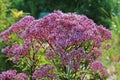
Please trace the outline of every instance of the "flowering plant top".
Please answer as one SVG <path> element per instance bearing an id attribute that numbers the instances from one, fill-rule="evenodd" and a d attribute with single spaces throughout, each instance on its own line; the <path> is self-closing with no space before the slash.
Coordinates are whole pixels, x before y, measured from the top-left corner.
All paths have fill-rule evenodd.
<path id="1" fill-rule="evenodd" d="M 31 63 L 32 68 L 33 76 L 32 78 L 37 79 L 48 78 L 52 80 L 56 78 L 59 78 L 63 80 L 66 79 L 79 79 L 77 78 L 83 79 L 81 80 L 86 79 L 86 74 L 90 76 L 92 78 L 100 79 L 104 77 L 106 77 L 106 73 L 105 68 L 101 62 L 95 60 L 98 58 L 102 56 L 102 52 L 99 48 L 101 47 L 101 43 L 107 40 L 111 39 L 111 32 L 107 29 L 100 25 L 95 24 L 94 21 L 88 18 L 84 15 L 80 15 L 73 13 L 64 13 L 60 11 L 54 11 L 53 13 L 49 14 L 43 18 L 36 20 L 31 16 L 27 16 L 22 19 L 13 25 L 7 30 L 1 33 L 0 36 L 5 42 L 9 43 L 13 46 L 8 46 L 2 50 L 2 52 L 7 54 L 7 57 L 11 58 L 12 57 L 13 62 L 17 63 L 21 61 L 25 57 L 27 57 L 31 62 L 33 61 L 32 65 Z M 38 60 L 37 58 L 42 54 L 40 52 L 41 48 L 44 50 L 43 52 L 47 59 L 51 64 L 51 66 L 48 65 L 44 66 L 46 65 L 41 66 L 36 64 Z M 12 40 L 13 37 L 11 37 L 12 34 L 16 34 L 16 37 L 22 40 L 21 43 Z M 55 70 L 56 74 L 53 72 L 51 72 Z M 36 67 L 40 66 L 40 68 L 39 69 Z M 46 70 L 42 71 L 41 68 Z M 34 53 L 31 53 L 31 49 L 32 51 Z M 41 74 L 36 74 L 36 73 L 40 73 Z M 88 72 L 85 71 L 88 70 Z"/>

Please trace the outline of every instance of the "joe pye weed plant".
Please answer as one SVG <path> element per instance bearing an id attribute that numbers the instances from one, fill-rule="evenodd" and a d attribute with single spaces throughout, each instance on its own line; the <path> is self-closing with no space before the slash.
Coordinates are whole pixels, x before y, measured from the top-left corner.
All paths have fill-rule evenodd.
<path id="1" fill-rule="evenodd" d="M 107 76 L 107 72 L 102 62 L 96 60 L 102 56 L 102 52 L 100 49 L 102 42 L 111 39 L 111 32 L 107 29 L 100 25 L 95 24 L 92 20 L 88 18 L 84 15 L 80 15 L 73 13 L 64 13 L 60 11 L 54 11 L 53 13 L 49 14 L 43 18 L 35 20 L 32 16 L 27 16 L 23 18 L 19 21 L 11 26 L 11 27 L 0 34 L 0 36 L 8 46 L 3 49 L 2 52 L 6 54 L 8 58 L 14 62 L 23 72 L 24 73 L 19 73 L 18 74 L 16 70 L 9 70 L 4 72 L 0 74 L 0 79 L 3 80 L 7 79 L 10 80 L 43 80 L 41 79 L 48 80 L 88 80 L 86 79 L 93 80 L 102 80 L 106 78 Z M 12 40 L 15 39 L 16 37 L 16 40 Z"/>

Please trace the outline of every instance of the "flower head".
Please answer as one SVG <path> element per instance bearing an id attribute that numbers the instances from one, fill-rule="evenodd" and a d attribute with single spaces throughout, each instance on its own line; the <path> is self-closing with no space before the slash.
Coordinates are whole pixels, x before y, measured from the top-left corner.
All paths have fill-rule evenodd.
<path id="1" fill-rule="evenodd" d="M 27 76 L 25 73 L 18 73 L 18 75 L 16 70 L 9 70 L 7 71 L 2 72 L 2 74 L 0 74 L 0 80 L 15 80 L 13 79 L 18 80 L 27 80 L 28 77 Z"/>
<path id="2" fill-rule="evenodd" d="M 91 68 L 94 72 L 98 72 L 104 69 L 105 68 L 102 62 L 96 61 L 92 63 L 90 67 L 91 67 Z"/>
<path id="3" fill-rule="evenodd" d="M 53 68 L 53 66 L 45 65 L 43 65 L 43 66 L 39 68 L 39 69 L 34 72 L 32 77 L 35 79 L 41 79 L 48 78 L 52 80 L 54 80 L 56 77 L 55 73 L 53 71 L 54 66 Z"/>

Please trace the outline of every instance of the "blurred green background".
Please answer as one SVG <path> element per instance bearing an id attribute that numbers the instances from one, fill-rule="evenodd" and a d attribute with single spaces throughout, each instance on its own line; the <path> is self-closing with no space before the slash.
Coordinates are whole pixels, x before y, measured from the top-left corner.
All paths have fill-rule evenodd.
<path id="1" fill-rule="evenodd" d="M 108 42 L 107 43 L 111 45 L 111 48 L 109 50 L 105 51 L 103 49 L 103 57 L 100 59 L 103 61 L 107 68 L 110 76 L 109 76 L 108 80 L 120 80 L 120 42 L 120 0 L 0 0 L 0 32 L 1 32 L 8 28 L 14 23 L 18 21 L 18 20 L 26 15 L 31 15 L 35 17 L 36 19 L 41 18 L 46 15 L 54 11 L 55 10 L 61 10 L 64 12 L 73 12 L 78 14 L 82 14 L 86 15 L 90 18 L 94 20 L 97 24 L 101 24 L 105 26 L 107 28 L 111 30 L 112 34 L 112 40 Z M 17 69 L 12 62 L 7 59 L 4 54 L 0 52 L 0 73 L 5 70 L 16 68 Z M 6 46 L 4 42 L 2 41 L 0 41 L 0 50 Z"/>

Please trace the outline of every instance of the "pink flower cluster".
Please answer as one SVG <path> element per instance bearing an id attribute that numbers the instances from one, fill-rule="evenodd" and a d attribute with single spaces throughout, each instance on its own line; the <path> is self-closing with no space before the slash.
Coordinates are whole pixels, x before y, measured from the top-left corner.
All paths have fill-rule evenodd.
<path id="1" fill-rule="evenodd" d="M 104 78 L 108 75 L 107 71 L 106 71 L 104 66 L 103 63 L 99 62 L 100 61 L 96 61 L 92 63 L 90 67 L 91 67 L 92 70 L 96 73 L 100 73 L 101 77 Z"/>
<path id="2" fill-rule="evenodd" d="M 95 57 L 93 58 L 97 58 L 102 56 L 102 54 L 101 50 L 93 48 L 91 51 L 91 55 Z"/>
<path id="3" fill-rule="evenodd" d="M 65 52 L 59 51 L 57 52 L 61 54 L 58 54 L 60 55 L 61 63 L 64 65 L 62 66 L 67 66 L 67 65 L 74 71 L 78 71 L 80 66 L 80 63 L 83 58 L 83 49 L 82 48 L 78 48 L 77 50 L 74 49 L 72 50 L 68 53 L 64 51 Z M 59 55 L 57 55 L 57 56 L 58 56 Z"/>
<path id="4" fill-rule="evenodd" d="M 26 43 L 30 43 L 34 42 L 32 40 L 34 39 L 38 41 L 38 42 L 47 40 L 51 46 L 51 44 L 57 47 L 61 47 L 65 49 L 66 48 L 73 45 L 77 46 L 80 45 L 84 44 L 89 41 L 93 41 L 92 45 L 95 47 L 100 47 L 102 41 L 106 40 L 111 38 L 111 34 L 109 30 L 104 28 L 102 25 L 99 26 L 95 24 L 92 20 L 87 18 L 87 17 L 83 15 L 79 15 L 72 13 L 65 14 L 60 11 L 55 11 L 55 12 L 50 14 L 43 18 L 38 20 L 34 20 L 34 18 L 30 16 L 25 17 L 18 22 L 13 25 L 7 30 L 1 33 L 0 36 L 2 38 L 6 41 L 10 40 L 9 39 L 9 35 L 12 33 L 17 33 L 19 37 L 26 40 Z"/>
<path id="5" fill-rule="evenodd" d="M 47 78 L 51 80 L 55 80 L 56 79 L 56 75 L 53 71 L 54 67 L 52 67 L 54 66 L 44 65 L 42 66 L 37 70 L 34 72 L 32 77 L 34 78 L 32 79 L 43 79 Z"/>
<path id="6" fill-rule="evenodd" d="M 17 44 L 13 44 L 15 45 L 12 45 L 11 49 L 9 46 L 3 49 L 2 50 L 3 53 L 7 53 L 7 57 L 9 57 L 9 58 L 13 56 L 14 57 L 13 62 L 18 62 L 19 61 L 21 57 L 28 55 L 30 50 L 30 46 L 29 46 L 26 44 L 21 45 L 21 46 Z"/>
<path id="7" fill-rule="evenodd" d="M 33 45 L 38 44 L 40 45 L 37 47 L 32 47 L 37 51 L 42 47 L 42 44 L 47 44 L 48 46 L 44 49 L 48 52 L 45 52 L 48 60 L 53 61 L 54 61 L 56 65 L 57 61 L 61 61 L 57 65 L 61 66 L 61 68 L 65 68 L 62 70 L 66 71 L 66 66 L 68 66 L 73 70 L 71 71 L 76 72 L 80 70 L 81 68 L 81 72 L 83 70 L 92 63 L 92 67 L 93 71 L 97 71 L 95 69 L 100 67 L 101 68 L 102 66 L 97 65 L 96 61 L 94 66 L 94 62 L 98 57 L 102 56 L 102 52 L 98 49 L 101 47 L 101 44 L 103 41 L 111 39 L 111 32 L 107 29 L 100 25 L 95 24 L 94 21 L 88 18 L 84 15 L 80 15 L 73 13 L 63 13 L 60 11 L 56 11 L 50 14 L 41 19 L 36 20 L 31 16 L 29 16 L 25 17 L 18 22 L 13 25 L 7 30 L 3 32 L 0 34 L 0 38 L 3 38 L 4 41 L 8 42 L 12 39 L 10 39 L 10 35 L 16 33 L 18 38 L 24 40 L 24 43 L 21 45 L 14 43 L 10 48 L 9 46 L 4 49 L 3 50 L 4 53 L 7 53 L 7 56 L 10 57 L 14 57 L 14 61 L 16 62 L 20 60 L 19 59 L 27 55 L 30 55 L 30 52 L 31 46 L 35 46 Z M 53 71 L 53 67 L 47 66 L 42 66 L 42 67 L 34 72 L 33 77 L 34 78 L 44 78 L 48 77 L 49 78 L 53 78 L 54 73 L 51 73 L 49 75 L 49 72 Z M 102 72 L 100 73 L 104 73 L 106 72 Z"/>
<path id="8" fill-rule="evenodd" d="M 25 27 L 29 27 L 27 26 L 35 19 L 31 16 L 27 16 L 25 17 L 18 22 L 13 25 L 7 30 L 6 30 L 0 34 L 0 37 L 4 39 L 5 42 L 6 40 L 6 42 L 10 40 L 10 39 L 9 35 L 13 33 L 18 33 L 19 35 L 20 32 L 25 30 L 27 28 Z"/>
<path id="9" fill-rule="evenodd" d="M 10 70 L 6 71 L 1 73 L 3 74 L 0 74 L 0 80 L 27 80 L 28 78 L 26 74 L 24 73 L 17 73 L 17 71 L 15 70 Z"/>

